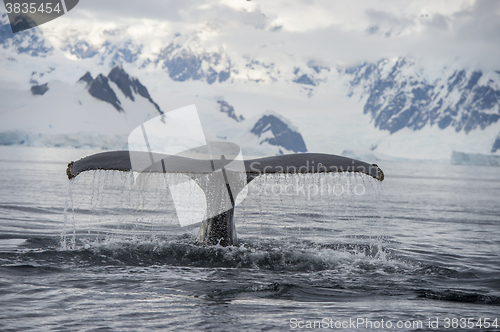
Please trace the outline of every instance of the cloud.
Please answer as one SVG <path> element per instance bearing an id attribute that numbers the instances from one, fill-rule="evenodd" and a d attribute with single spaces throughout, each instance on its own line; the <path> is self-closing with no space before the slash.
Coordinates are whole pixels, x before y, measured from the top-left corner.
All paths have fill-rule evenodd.
<path id="1" fill-rule="evenodd" d="M 493 0 L 479 0 L 470 8 L 454 15 L 453 22 L 456 33 L 462 40 L 481 40 L 490 43 L 498 43 L 500 40 L 500 2 Z"/>
<path id="2" fill-rule="evenodd" d="M 145 2 L 126 0 L 86 0 L 79 5 L 78 9 L 70 13 L 64 24 L 72 25 L 71 19 L 86 23 L 87 27 L 98 26 L 104 22 L 113 22 L 119 25 L 154 27 L 152 22 L 169 27 L 169 37 L 176 31 L 183 33 L 194 32 L 208 26 L 216 27 L 217 33 L 212 34 L 205 41 L 213 46 L 219 44 L 235 54 L 249 54 L 276 62 L 285 57 L 306 60 L 319 60 L 333 64 L 339 62 L 350 64 L 356 62 L 403 56 L 412 56 L 442 63 L 460 61 L 469 66 L 480 66 L 486 69 L 500 69 L 500 0 L 477 0 L 431 1 L 411 0 L 402 2 L 393 0 L 361 0 L 354 2 L 334 2 L 327 0 L 275 0 L 271 1 L 257 0 L 214 0 L 200 1 L 152 0 Z M 150 39 L 154 39 L 155 34 L 152 30 Z"/>
<path id="3" fill-rule="evenodd" d="M 325 27 L 307 30 L 287 37 L 294 41 L 297 50 L 302 49 L 304 54 L 314 54 L 349 64 L 364 61 L 375 61 L 381 58 L 389 58 L 401 56 L 411 56 L 422 59 L 437 66 L 458 62 L 464 66 L 480 67 L 486 70 L 500 70 L 500 62 L 500 2 L 492 0 L 478 0 L 480 1 L 446 2 L 441 1 L 425 2 L 404 2 L 405 8 L 401 8 L 401 3 L 392 1 L 360 2 L 358 11 L 353 12 L 351 8 L 345 8 L 334 16 L 343 15 L 342 22 Z"/>
<path id="4" fill-rule="evenodd" d="M 466 65 L 481 67 L 485 69 L 500 70 L 500 60 L 498 56 L 500 52 L 500 2 L 488 0 L 478 0 L 470 6 L 465 7 L 461 10 L 448 16 L 435 14 L 427 19 L 422 19 L 425 28 L 415 41 L 415 47 L 408 46 L 412 52 L 428 57 L 435 57 L 444 61 L 454 59 Z"/>
<path id="5" fill-rule="evenodd" d="M 369 31 L 374 31 L 373 35 L 377 33 L 382 33 L 386 36 L 399 35 L 415 27 L 416 23 L 415 19 L 404 17 L 399 17 L 394 14 L 372 9 L 368 9 L 366 12 L 370 23 Z"/>
<path id="6" fill-rule="evenodd" d="M 199 2 L 192 0 L 185 0 L 181 1 L 171 0 L 152 0 L 146 1 L 124 0 L 86 0 L 80 2 L 77 10 L 73 15 L 78 18 L 84 18 L 96 22 L 102 21 L 106 22 L 121 21 L 129 19 L 149 19 L 163 21 L 181 22 L 185 20 L 183 13 L 191 12 L 195 10 Z"/>

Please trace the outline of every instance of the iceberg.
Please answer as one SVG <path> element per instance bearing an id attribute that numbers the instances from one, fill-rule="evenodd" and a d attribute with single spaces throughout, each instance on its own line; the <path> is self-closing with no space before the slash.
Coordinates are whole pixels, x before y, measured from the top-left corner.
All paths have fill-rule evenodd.
<path id="1" fill-rule="evenodd" d="M 495 166 L 500 167 L 500 155 L 486 154 L 470 153 L 454 151 L 453 150 L 451 158 L 451 163 L 455 165 L 467 165 L 490 166 Z"/>

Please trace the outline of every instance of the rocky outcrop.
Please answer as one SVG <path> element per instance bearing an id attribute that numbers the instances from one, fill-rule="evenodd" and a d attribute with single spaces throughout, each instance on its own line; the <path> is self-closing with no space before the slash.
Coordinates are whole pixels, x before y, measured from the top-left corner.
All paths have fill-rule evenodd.
<path id="1" fill-rule="evenodd" d="M 288 124 L 283 119 L 276 115 L 270 114 L 262 116 L 256 123 L 250 132 L 258 137 L 267 136 L 260 141 L 260 144 L 267 142 L 272 145 L 279 146 L 294 152 L 308 152 L 304 141 L 302 135 Z M 271 137 L 265 134 L 271 134 Z"/>

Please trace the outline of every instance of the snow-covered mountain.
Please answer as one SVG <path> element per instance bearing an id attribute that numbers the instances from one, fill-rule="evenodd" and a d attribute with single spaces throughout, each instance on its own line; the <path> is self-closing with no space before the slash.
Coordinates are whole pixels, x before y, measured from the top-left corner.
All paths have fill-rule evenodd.
<path id="1" fill-rule="evenodd" d="M 231 118 L 237 122 L 240 122 L 245 120 L 245 118 L 241 115 L 238 116 L 235 112 L 234 107 L 225 101 L 223 100 L 218 100 L 217 102 L 220 106 L 220 112 L 225 113 L 226 113 L 229 118 Z"/>
<path id="2" fill-rule="evenodd" d="M 52 81 L 42 84 L 36 84 L 31 87 L 29 96 L 28 91 L 3 90 L 5 101 L 9 94 L 24 101 L 20 103 L 8 103 L 0 105 L 0 110 L 3 122 L 0 126 L 0 144 L 19 144 L 45 146 L 99 147 L 117 149 L 126 149 L 128 134 L 145 121 L 164 113 L 150 95 L 147 88 L 136 78 L 132 77 L 120 66 L 114 66 L 107 76 L 100 74 L 93 78 L 91 72 L 86 72 L 75 84 L 71 85 L 58 81 Z M 238 134 L 230 140 L 238 143 L 245 154 L 257 155 L 265 153 L 273 155 L 285 152 L 307 152 L 302 136 L 285 118 L 278 115 L 264 115 L 254 122 L 246 121 L 244 117 L 236 114 L 234 107 L 224 100 L 213 98 L 208 102 L 212 104 L 211 112 L 204 111 L 202 119 L 211 118 L 202 124 L 208 139 L 228 140 L 227 136 L 223 137 L 218 133 L 235 129 L 244 135 L 244 140 Z M 216 104 L 220 107 L 217 113 Z"/>
<path id="3" fill-rule="evenodd" d="M 400 58 L 396 61 L 383 60 L 376 63 L 365 63 L 361 65 L 343 69 L 342 73 L 348 77 L 349 88 L 348 92 L 349 96 L 356 94 L 366 98 L 363 109 L 364 113 L 369 114 L 377 128 L 388 131 L 392 134 L 406 127 L 415 131 L 435 126 L 442 130 L 451 127 L 457 132 L 463 131 L 467 134 L 472 131 L 483 130 L 487 127 L 497 123 L 500 118 L 500 71 L 490 72 L 485 73 L 480 70 L 449 68 L 445 68 L 436 75 L 430 76 L 428 72 L 420 69 L 413 59 Z M 492 141 L 491 152 L 497 151 Z"/>
<path id="4" fill-rule="evenodd" d="M 345 149 L 364 150 L 401 158 L 449 159 L 453 150 L 483 153 L 500 153 L 500 65 L 498 71 L 463 66 L 453 61 L 438 67 L 430 67 L 420 60 L 409 56 L 351 65 L 341 65 L 320 57 L 302 56 L 280 49 L 280 43 L 264 43 L 252 51 L 242 50 L 222 41 L 221 23 L 214 22 L 199 24 L 189 29 L 176 30 L 174 25 L 146 22 L 134 25 L 105 24 L 88 27 L 83 24 L 77 29 L 61 21 L 60 26 L 48 25 L 14 34 L 9 29 L 7 16 L 2 14 L 0 24 L 0 81 L 2 132 L 17 133 L 16 139 L 3 139 L 3 144 L 26 142 L 22 137 L 37 134 L 48 135 L 48 129 L 28 129 L 14 119 L 13 113 L 23 114 L 24 119 L 37 118 L 44 103 L 58 109 L 86 109 L 74 118 L 61 111 L 60 118 L 41 121 L 48 126 L 68 121 L 65 131 L 57 130 L 58 135 L 73 135 L 86 129 L 74 126 L 75 120 L 86 124 L 82 114 L 103 117 L 113 114 L 109 121 L 121 129 L 108 131 L 105 125 L 88 126 L 95 135 L 127 135 L 131 127 L 157 114 L 194 103 L 198 105 L 206 134 L 212 139 L 223 139 L 235 141 L 249 154 L 257 155 L 311 151 L 315 152 L 340 153 Z M 264 24 L 257 29 L 276 33 L 280 30 Z M 27 102 L 21 103 L 12 99 L 19 95 L 25 96 Z M 96 105 L 101 111 L 87 110 L 88 105 Z M 89 138 L 84 145 L 99 146 Z M 53 110 L 46 113 L 46 117 L 56 116 Z"/>
<path id="5" fill-rule="evenodd" d="M 109 103 L 118 111 L 122 112 L 124 111 L 121 105 L 121 101 L 117 98 L 116 94 L 109 84 L 109 82 L 114 82 L 124 96 L 134 102 L 137 97 L 141 97 L 147 99 L 157 110 L 159 114 L 163 114 L 163 112 L 160 108 L 157 103 L 153 101 L 146 87 L 142 85 L 139 80 L 128 75 L 121 66 L 115 66 L 106 77 L 100 74 L 94 79 L 89 71 L 77 81 L 86 84 L 89 94 L 98 99 Z"/>
<path id="6" fill-rule="evenodd" d="M 258 120 L 250 131 L 250 133 L 255 135 L 261 139 L 259 144 L 266 142 L 272 145 L 279 146 L 294 152 L 308 152 L 304 141 L 302 137 L 295 127 L 282 117 L 276 114 L 265 114 Z"/>
<path id="7" fill-rule="evenodd" d="M 281 115 L 270 111 L 264 113 L 238 123 L 231 124 L 222 130 L 218 130 L 216 134 L 217 138 L 236 143 L 241 147 L 244 154 L 256 156 L 263 155 L 272 155 L 293 153 L 306 152 L 308 151 L 303 137 L 295 126 L 287 119 Z"/>
<path id="8" fill-rule="evenodd" d="M 44 36 L 40 29 L 31 29 L 18 33 L 13 33 L 6 13 L 0 13 L 0 45 L 3 50 L 9 50 L 15 54 L 25 54 L 34 57 L 45 57 L 53 53 L 54 49 L 50 42 Z"/>
<path id="9" fill-rule="evenodd" d="M 89 72 L 82 76 L 76 83 L 70 84 L 56 80 L 52 80 L 43 84 L 35 84 L 28 90 L 19 89 L 15 87 L 4 87 L 0 90 L 2 102 L 0 106 L 0 112 L 2 120 L 0 124 L 0 144 L 20 144 L 42 146 L 66 146 L 81 147 L 126 148 L 127 137 L 130 131 L 145 121 L 162 113 L 161 109 L 150 97 L 147 89 L 137 79 L 130 77 L 121 67 L 116 67 L 106 76 L 99 74 L 94 80 Z"/>

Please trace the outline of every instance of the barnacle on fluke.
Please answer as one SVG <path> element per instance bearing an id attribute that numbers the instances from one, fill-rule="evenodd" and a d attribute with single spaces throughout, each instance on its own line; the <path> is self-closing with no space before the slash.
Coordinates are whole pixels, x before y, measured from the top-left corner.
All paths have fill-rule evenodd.
<path id="1" fill-rule="evenodd" d="M 66 173 L 68 177 L 69 180 L 70 178 L 70 180 L 75 177 L 77 176 L 72 173 L 72 167 L 74 163 L 74 161 L 71 161 L 67 166 Z"/>
<path id="2" fill-rule="evenodd" d="M 377 168 L 377 170 L 378 174 L 376 178 L 377 179 L 381 181 L 385 180 L 384 179 L 384 174 L 382 170 L 381 170 L 377 164 L 373 164 L 371 165 Z"/>

